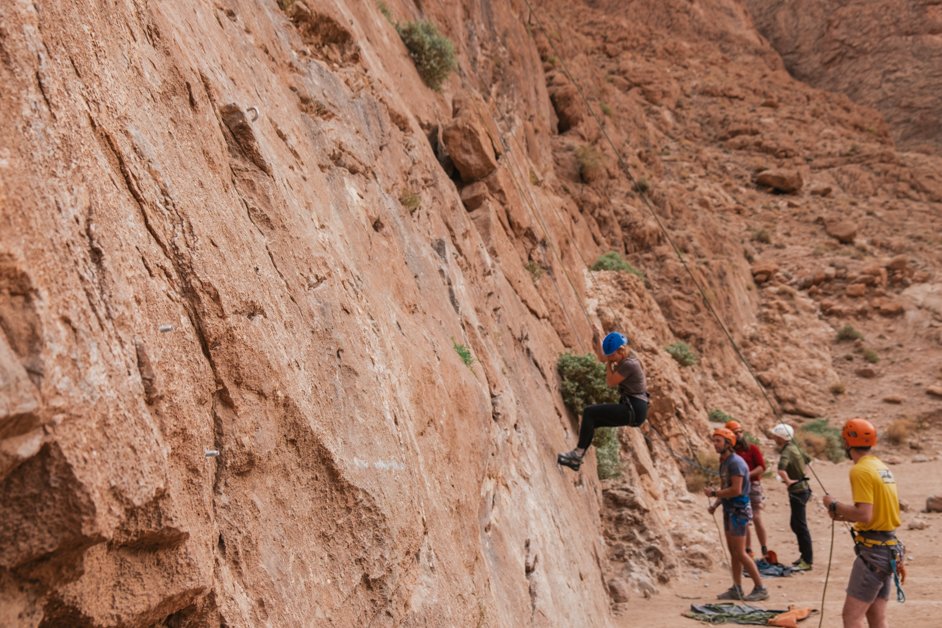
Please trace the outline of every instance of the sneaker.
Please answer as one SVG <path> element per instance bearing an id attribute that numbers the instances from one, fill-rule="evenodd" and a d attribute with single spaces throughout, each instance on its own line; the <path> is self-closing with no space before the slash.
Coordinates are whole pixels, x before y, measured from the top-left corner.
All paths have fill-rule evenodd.
<path id="1" fill-rule="evenodd" d="M 580 456 L 573 451 L 558 454 L 557 459 L 558 464 L 569 467 L 575 471 L 578 471 L 583 461 L 583 456 Z"/>
<path id="2" fill-rule="evenodd" d="M 750 594 L 746 595 L 743 599 L 746 601 L 760 601 L 765 600 L 769 598 L 769 593 L 767 589 L 763 586 L 756 586 Z"/>
<path id="3" fill-rule="evenodd" d="M 718 595 L 716 599 L 723 600 L 743 600 L 743 594 L 742 590 L 739 586 L 733 585 L 730 589 Z"/>
<path id="4" fill-rule="evenodd" d="M 802 559 L 800 559 L 793 563 L 793 568 L 798 571 L 809 571 L 813 568 L 812 564 L 806 562 Z"/>

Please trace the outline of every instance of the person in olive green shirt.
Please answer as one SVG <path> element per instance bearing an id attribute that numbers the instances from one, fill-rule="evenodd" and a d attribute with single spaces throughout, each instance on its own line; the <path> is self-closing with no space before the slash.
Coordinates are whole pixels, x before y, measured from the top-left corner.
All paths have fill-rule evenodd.
<path id="1" fill-rule="evenodd" d="M 901 582 L 905 580 L 902 546 L 894 533 L 901 523 L 897 485 L 892 473 L 883 462 L 869 452 L 877 440 L 877 431 L 869 421 L 857 418 L 847 421 L 842 431 L 845 450 L 854 463 L 850 471 L 853 504 L 839 502 L 828 494 L 822 500 L 833 520 L 854 522 L 853 531 L 856 557 L 850 576 L 842 615 L 844 628 L 863 628 L 865 618 L 870 628 L 883 628 L 887 627 L 886 610 L 894 572 L 898 572 Z"/>
<path id="2" fill-rule="evenodd" d="M 778 474 L 787 486 L 791 513 L 790 526 L 797 539 L 800 556 L 792 565 L 797 569 L 803 571 L 811 570 L 813 563 L 813 550 L 811 534 L 807 522 L 806 506 L 811 497 L 812 492 L 804 470 L 808 460 L 794 441 L 794 428 L 781 422 L 772 429 L 772 436 L 780 450 L 781 456 L 778 465 Z"/>

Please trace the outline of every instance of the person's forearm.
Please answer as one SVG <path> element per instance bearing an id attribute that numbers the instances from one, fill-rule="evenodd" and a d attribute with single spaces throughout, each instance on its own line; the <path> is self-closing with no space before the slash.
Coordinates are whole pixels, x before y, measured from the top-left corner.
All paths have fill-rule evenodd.
<path id="1" fill-rule="evenodd" d="M 834 516 L 834 519 L 840 521 L 870 523 L 872 510 L 868 508 L 863 508 L 855 504 L 847 504 L 834 501 L 829 507 Z"/>

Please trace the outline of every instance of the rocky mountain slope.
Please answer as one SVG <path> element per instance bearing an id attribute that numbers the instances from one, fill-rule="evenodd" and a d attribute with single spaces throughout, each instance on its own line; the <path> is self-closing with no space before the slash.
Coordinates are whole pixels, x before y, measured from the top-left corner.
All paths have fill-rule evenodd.
<path id="1" fill-rule="evenodd" d="M 884 423 L 904 417 L 938 428 L 942 352 L 939 226 L 942 189 L 938 156 L 898 151 L 879 113 L 796 81 L 736 1 L 543 3 L 532 13 L 527 2 L 419 4 L 223 0 L 211 4 L 131 1 L 114 5 L 25 3 L 0 7 L 0 77 L 4 83 L 0 191 L 0 624 L 23 625 L 352 625 L 611 625 L 637 591 L 649 596 L 683 564 L 706 566 L 718 555 L 714 532 L 686 490 L 682 471 L 708 434 L 707 410 L 721 408 L 759 429 L 781 411 L 790 421 L 864 413 Z M 570 447 L 577 425 L 562 404 L 554 365 L 563 351 L 587 352 L 592 326 L 625 329 L 641 354 L 655 395 L 649 427 L 621 431 L 623 477 L 599 482 L 588 463 L 578 475 L 555 466 L 555 452 Z M 455 42 L 459 68 L 436 93 L 423 84 L 393 24 L 428 18 Z M 643 275 L 585 270 L 608 249 L 621 252 Z M 684 340 L 701 356 L 696 366 L 681 368 L 663 348 Z M 704 303 L 717 311 L 766 390 L 768 402 Z M 835 339 L 846 323 L 863 333 L 856 349 Z"/>
<path id="2" fill-rule="evenodd" d="M 942 102 L 938 87 L 942 79 L 942 4 L 936 0 L 919 0 L 908 2 L 885 0 L 878 2 L 854 1 L 838 4 L 817 0 L 790 2 L 778 0 L 747 0 L 747 4 L 760 30 L 780 53 L 789 71 L 799 79 L 827 90 L 846 93 L 853 101 L 877 108 L 888 122 L 892 135 L 900 147 L 938 154 L 942 145 L 942 127 L 939 114 Z"/>

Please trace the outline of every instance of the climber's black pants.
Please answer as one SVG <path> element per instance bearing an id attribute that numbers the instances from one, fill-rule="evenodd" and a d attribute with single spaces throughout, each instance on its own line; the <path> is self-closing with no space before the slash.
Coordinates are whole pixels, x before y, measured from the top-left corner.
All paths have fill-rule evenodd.
<path id="1" fill-rule="evenodd" d="M 581 449 L 587 449 L 592 441 L 596 427 L 612 427 L 627 426 L 638 427 L 645 421 L 649 405 L 647 401 L 634 397 L 624 397 L 621 403 L 596 404 L 585 407 L 577 447 Z"/>

